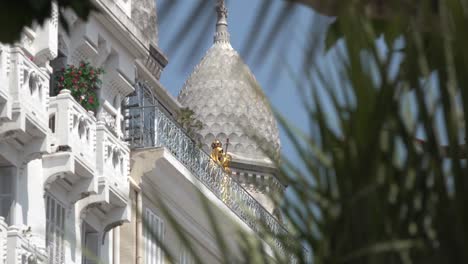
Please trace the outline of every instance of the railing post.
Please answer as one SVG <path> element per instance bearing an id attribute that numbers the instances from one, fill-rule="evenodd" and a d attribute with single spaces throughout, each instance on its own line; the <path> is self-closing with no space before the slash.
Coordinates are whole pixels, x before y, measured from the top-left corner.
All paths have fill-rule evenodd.
<path id="1" fill-rule="evenodd" d="M 161 120 L 160 112 L 157 108 L 153 110 L 154 116 L 154 128 L 155 128 L 154 132 L 154 136 L 153 141 L 155 144 L 155 146 L 159 146 L 160 145 L 159 138 L 159 133 L 160 135 L 159 128 L 158 130 Z"/>

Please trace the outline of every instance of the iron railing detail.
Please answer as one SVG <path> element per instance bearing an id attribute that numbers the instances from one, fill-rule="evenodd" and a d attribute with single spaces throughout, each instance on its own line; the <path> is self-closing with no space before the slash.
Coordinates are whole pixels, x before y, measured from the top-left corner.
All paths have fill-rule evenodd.
<path id="1" fill-rule="evenodd" d="M 198 147 L 196 142 L 188 136 L 183 128 L 159 106 L 127 107 L 125 122 L 127 140 L 132 148 L 163 147 L 167 149 L 182 163 L 212 192 L 228 207 L 254 231 L 260 231 L 260 226 L 263 225 L 270 231 L 275 234 L 286 234 L 286 230 L 273 215 L 272 215 L 238 183 L 217 164 L 208 154 Z M 283 248 L 281 241 L 274 241 L 277 247 Z"/>

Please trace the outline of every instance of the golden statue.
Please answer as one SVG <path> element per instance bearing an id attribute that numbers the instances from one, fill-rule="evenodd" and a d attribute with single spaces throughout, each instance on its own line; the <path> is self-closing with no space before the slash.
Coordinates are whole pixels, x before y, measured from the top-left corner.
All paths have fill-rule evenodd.
<path id="1" fill-rule="evenodd" d="M 225 153 L 223 148 L 222 147 L 222 143 L 218 140 L 216 139 L 211 145 L 212 148 L 211 157 L 214 161 L 224 168 L 225 172 L 229 174 L 231 173 L 231 171 L 229 167 L 232 159 L 231 155 Z"/>
<path id="2" fill-rule="evenodd" d="M 212 150 L 211 155 L 210 155 L 212 159 L 216 161 L 218 163 L 220 163 L 221 159 L 222 159 L 223 153 L 222 143 L 218 140 L 217 139 L 211 144 Z"/>
<path id="3" fill-rule="evenodd" d="M 231 179 L 230 174 L 231 174 L 230 163 L 232 159 L 231 155 L 227 154 L 227 148 L 229 145 L 229 139 L 227 139 L 226 146 L 226 154 L 222 147 L 222 143 L 217 139 L 211 144 L 212 150 L 210 155 L 213 160 L 219 165 L 223 168 L 226 173 L 227 174 L 223 174 L 221 182 L 221 200 L 225 202 L 229 201 L 230 193 L 230 187 L 229 189 Z"/>
<path id="4" fill-rule="evenodd" d="M 222 162 L 222 165 L 226 173 L 231 174 L 231 169 L 229 167 L 232 159 L 231 155 L 230 155 L 226 153 L 227 154 L 224 154 Z"/>

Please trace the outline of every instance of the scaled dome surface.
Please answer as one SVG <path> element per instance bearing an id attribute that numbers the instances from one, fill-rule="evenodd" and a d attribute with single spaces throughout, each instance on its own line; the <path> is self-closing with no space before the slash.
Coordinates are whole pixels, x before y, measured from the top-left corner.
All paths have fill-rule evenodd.
<path id="1" fill-rule="evenodd" d="M 227 151 L 232 155 L 234 161 L 252 163 L 270 164 L 272 162 L 264 152 L 266 148 L 275 159 L 279 158 L 280 146 L 279 134 L 276 121 L 269 104 L 260 86 L 251 71 L 231 45 L 229 39 L 229 35 L 227 31 L 226 12 L 218 9 L 218 20 L 214 43 L 186 81 L 178 97 L 181 104 L 195 112 L 195 118 L 199 120 L 204 124 L 204 128 L 197 134 L 205 150 L 209 153 L 211 149 L 211 143 L 218 138 L 224 145 L 228 137 L 230 143 Z"/>

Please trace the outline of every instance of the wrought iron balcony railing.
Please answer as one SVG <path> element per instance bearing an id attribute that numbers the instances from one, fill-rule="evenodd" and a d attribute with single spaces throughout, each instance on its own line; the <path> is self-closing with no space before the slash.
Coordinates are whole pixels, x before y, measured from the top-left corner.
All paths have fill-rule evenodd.
<path id="1" fill-rule="evenodd" d="M 127 140 L 132 148 L 165 147 L 182 163 L 210 190 L 227 206 L 254 231 L 259 231 L 262 223 L 269 230 L 275 234 L 283 234 L 287 232 L 285 228 L 254 198 L 216 163 L 211 158 L 208 154 L 198 147 L 196 142 L 188 136 L 183 128 L 171 117 L 167 114 L 157 105 L 140 107 L 136 106 L 129 106 L 127 109 L 125 125 L 126 128 Z M 282 248 L 282 243 L 279 241 L 274 241 L 277 247 Z"/>

